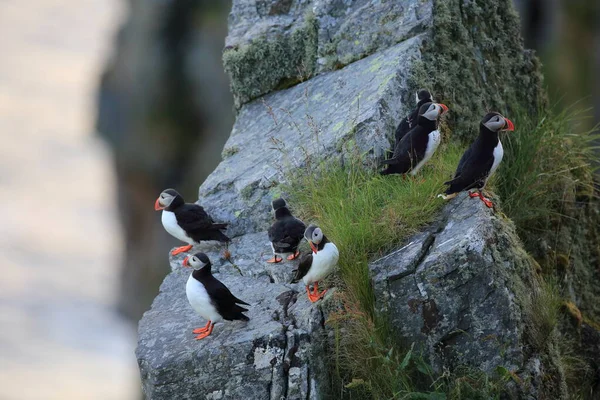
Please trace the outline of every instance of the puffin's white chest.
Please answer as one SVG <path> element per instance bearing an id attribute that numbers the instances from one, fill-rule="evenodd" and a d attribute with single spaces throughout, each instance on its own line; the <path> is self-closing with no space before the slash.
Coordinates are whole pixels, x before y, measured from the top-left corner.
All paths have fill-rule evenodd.
<path id="1" fill-rule="evenodd" d="M 170 211 L 163 210 L 162 212 L 161 221 L 163 226 L 168 233 L 182 241 L 189 243 L 189 244 L 193 244 L 193 240 L 187 236 L 186 232 L 178 225 L 175 214 Z"/>
<path id="2" fill-rule="evenodd" d="M 502 160 L 504 151 L 503 152 L 503 147 L 501 142 L 499 139 L 498 144 L 494 149 L 493 152 L 493 162 L 492 166 L 488 175 L 488 179 L 492 176 L 500 164 Z"/>
<path id="3" fill-rule="evenodd" d="M 441 133 L 437 130 L 433 130 L 435 131 L 430 132 L 428 136 L 428 141 L 424 156 L 422 160 L 415 166 L 410 173 L 411 175 L 415 175 L 429 160 L 433 155 L 437 149 L 441 141 Z"/>
<path id="4" fill-rule="evenodd" d="M 190 275 L 186 285 L 186 293 L 189 303 L 196 312 L 204 318 L 213 322 L 218 322 L 222 320 L 222 318 L 213 304 L 203 284 L 201 283 Z"/>
<path id="5" fill-rule="evenodd" d="M 339 257 L 339 252 L 335 244 L 330 242 L 325 244 L 324 248 L 316 254 L 312 254 L 313 257 L 312 264 L 308 272 L 303 278 L 305 285 L 308 285 L 312 283 L 317 282 L 323 279 L 332 272 L 333 269 L 337 264 Z"/>

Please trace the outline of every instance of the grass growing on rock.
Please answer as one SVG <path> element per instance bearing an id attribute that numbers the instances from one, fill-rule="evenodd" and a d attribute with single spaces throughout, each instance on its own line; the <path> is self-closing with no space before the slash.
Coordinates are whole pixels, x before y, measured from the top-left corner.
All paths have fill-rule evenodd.
<path id="1" fill-rule="evenodd" d="M 340 251 L 339 274 L 344 313 L 335 314 L 329 321 L 338 331 L 335 355 L 336 363 L 335 368 L 340 391 L 352 398 L 394 398 L 400 394 L 414 392 L 422 380 L 428 381 L 427 389 L 433 381 L 426 365 L 415 355 L 400 347 L 387 327 L 385 317 L 376 315 L 374 309 L 374 297 L 367 263 L 386 253 L 433 219 L 437 210 L 446 203 L 435 196 L 443 191 L 443 182 L 452 176 L 463 149 L 455 145 L 443 145 L 422 171 L 414 178 L 398 176 L 380 176 L 375 168 L 365 168 L 364 161 L 357 153 L 343 164 L 325 161 L 300 172 L 293 178 L 294 186 L 287 189 L 291 202 L 304 220 L 318 223 L 326 236 L 336 244 Z"/>
<path id="2" fill-rule="evenodd" d="M 502 208 L 515 223 L 519 234 L 529 251 L 538 257 L 540 251 L 534 247 L 545 236 L 556 236 L 563 219 L 569 217 L 569 209 L 575 207 L 577 201 L 586 201 L 594 197 L 593 170 L 592 164 L 595 156 L 593 144 L 595 129 L 578 133 L 578 126 L 584 121 L 586 112 L 572 107 L 557 113 L 551 111 L 539 112 L 540 118 L 531 118 L 527 113 L 517 113 L 514 117 L 517 131 L 502 138 L 505 152 L 502 165 L 498 172 L 496 183 L 497 192 L 502 199 Z M 555 264 L 561 260 L 554 260 Z"/>

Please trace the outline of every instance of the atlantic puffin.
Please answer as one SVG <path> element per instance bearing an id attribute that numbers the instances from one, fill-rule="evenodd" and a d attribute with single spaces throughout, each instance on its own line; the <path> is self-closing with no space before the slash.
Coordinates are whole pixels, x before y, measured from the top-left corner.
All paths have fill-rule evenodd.
<path id="1" fill-rule="evenodd" d="M 477 189 L 477 192 L 469 192 L 470 197 L 479 197 L 487 207 L 492 208 L 493 203 L 483 195 L 482 191 L 485 187 L 489 179 L 494 173 L 502 160 L 504 151 L 498 133 L 501 131 L 514 131 L 515 127 L 512 121 L 496 112 L 490 112 L 481 120 L 479 136 L 466 151 L 460 159 L 454 178 L 444 184 L 449 186 L 444 195 L 439 196 L 445 199 L 449 199 L 453 198 L 461 191 L 473 189 Z"/>
<path id="2" fill-rule="evenodd" d="M 307 296 L 311 302 L 316 302 L 324 296 L 327 290 L 319 293 L 318 286 L 318 281 L 322 280 L 332 272 L 338 261 L 339 257 L 339 252 L 335 244 L 329 241 L 318 226 L 314 225 L 310 225 L 305 231 L 304 236 L 307 240 L 312 250 L 312 252 L 302 256 L 298 269 L 294 271 L 295 273 L 292 283 L 298 282 L 301 278 L 306 286 Z M 313 283 L 313 291 L 308 287 Z"/>
<path id="3" fill-rule="evenodd" d="M 406 134 L 395 147 L 392 158 L 384 161 L 382 165 L 388 165 L 387 169 L 381 172 L 382 175 L 397 174 L 404 174 L 410 172 L 411 175 L 415 175 L 432 156 L 441 142 L 441 136 L 438 130 L 438 121 L 441 115 L 447 112 L 448 108 L 444 104 L 434 103 L 426 103 L 419 109 L 417 121 L 417 125 Z"/>
<path id="4" fill-rule="evenodd" d="M 183 198 L 178 192 L 173 189 L 166 189 L 160 194 L 155 203 L 155 210 L 162 210 L 162 217 L 161 219 L 163 226 L 168 233 L 182 241 L 189 243 L 189 245 L 179 247 L 173 250 L 170 254 L 174 255 L 191 250 L 194 244 L 197 244 L 202 241 L 208 241 L 213 240 L 226 243 L 232 241 L 220 231 L 228 228 L 226 223 L 216 224 L 213 220 L 200 205 L 196 204 L 185 203 Z"/>
<path id="5" fill-rule="evenodd" d="M 273 257 L 266 262 L 271 263 L 279 263 L 284 259 L 278 255 L 292 253 L 286 258 L 289 260 L 295 260 L 299 255 L 298 247 L 303 238 L 306 226 L 302 221 L 292 215 L 287 206 L 286 201 L 282 198 L 272 201 L 272 208 L 275 214 L 275 221 L 268 231 L 268 235 L 273 251 Z"/>
<path id="6" fill-rule="evenodd" d="M 204 327 L 193 330 L 193 333 L 199 335 L 194 338 L 199 340 L 209 336 L 212 332 L 215 324 L 224 320 L 240 320 L 247 321 L 250 319 L 242 313 L 249 311 L 238 304 L 250 306 L 249 304 L 235 297 L 224 284 L 214 277 L 211 272 L 211 263 L 206 254 L 200 252 L 188 257 L 183 260 L 183 266 L 193 268 L 193 272 L 189 276 L 186 286 L 186 294 L 189 302 L 193 309 L 201 316 L 208 321 Z"/>
<path id="7" fill-rule="evenodd" d="M 415 93 L 416 99 L 416 107 L 406 118 L 402 119 L 395 132 L 395 143 L 394 148 L 399 143 L 402 138 L 407 133 L 416 126 L 418 115 L 419 110 L 421 106 L 427 103 L 433 102 L 431 94 L 428 90 L 422 89 Z"/>

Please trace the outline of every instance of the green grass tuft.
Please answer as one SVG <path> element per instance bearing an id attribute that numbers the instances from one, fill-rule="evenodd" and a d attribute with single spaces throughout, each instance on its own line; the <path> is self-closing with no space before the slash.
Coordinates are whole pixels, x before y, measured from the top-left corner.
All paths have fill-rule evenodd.
<path id="1" fill-rule="evenodd" d="M 517 113 L 514 117 L 516 131 L 502 138 L 505 153 L 496 181 L 497 192 L 503 200 L 502 205 L 503 209 L 516 225 L 519 235 L 526 245 L 527 250 L 539 257 L 533 245 L 561 224 L 561 219 L 568 214 L 567 209 L 575 206 L 577 200 L 594 197 L 593 174 L 592 163 L 595 157 L 593 148 L 594 130 L 578 132 L 580 124 L 585 118 L 586 112 L 572 107 L 558 113 L 550 111 L 540 113 L 540 119 L 533 119 L 525 113 Z"/>
<path id="2" fill-rule="evenodd" d="M 400 347 L 387 327 L 385 316 L 374 315 L 374 297 L 367 263 L 386 253 L 431 221 L 445 202 L 435 196 L 443 191 L 443 182 L 451 177 L 463 150 L 456 145 L 443 145 L 424 169 L 414 178 L 398 176 L 381 177 L 375 168 L 366 168 L 362 157 L 355 153 L 343 166 L 338 162 L 325 162 L 301 171 L 290 180 L 295 186 L 286 188 L 291 202 L 304 220 L 318 223 L 327 237 L 335 243 L 340 250 L 339 273 L 344 312 L 333 315 L 328 322 L 336 329 L 335 367 L 338 390 L 350 398 L 400 398 L 411 393 L 418 398 L 436 398 L 432 394 L 415 392 L 422 380 L 432 382 L 430 371 L 417 355 L 412 356 Z"/>

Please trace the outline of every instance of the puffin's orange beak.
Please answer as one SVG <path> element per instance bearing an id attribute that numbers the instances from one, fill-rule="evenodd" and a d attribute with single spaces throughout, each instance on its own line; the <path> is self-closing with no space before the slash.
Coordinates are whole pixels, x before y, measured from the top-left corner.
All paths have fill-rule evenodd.
<path id="1" fill-rule="evenodd" d="M 505 118 L 505 120 L 507 124 L 504 129 L 506 131 L 510 131 L 510 132 L 514 131 L 515 127 L 512 121 L 507 118 Z"/>
<path id="2" fill-rule="evenodd" d="M 316 255 L 318 251 L 318 250 L 316 246 L 314 245 L 312 241 L 309 241 L 309 244 L 312 250 Z"/>
<path id="3" fill-rule="evenodd" d="M 446 105 L 439 103 L 439 105 L 442 109 L 443 110 L 442 114 L 448 113 L 449 109 Z"/>
<path id="4" fill-rule="evenodd" d="M 159 202 L 160 198 L 157 198 L 156 202 L 155 203 L 155 210 L 157 211 L 162 210 L 166 207 L 161 206 Z"/>
<path id="5" fill-rule="evenodd" d="M 189 257 L 185 257 L 183 261 L 183 266 L 188 267 L 189 267 L 189 265 L 188 261 Z"/>

